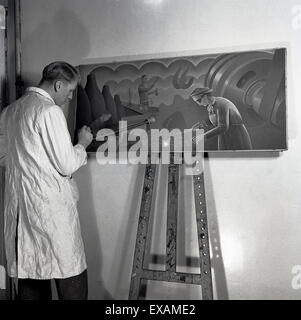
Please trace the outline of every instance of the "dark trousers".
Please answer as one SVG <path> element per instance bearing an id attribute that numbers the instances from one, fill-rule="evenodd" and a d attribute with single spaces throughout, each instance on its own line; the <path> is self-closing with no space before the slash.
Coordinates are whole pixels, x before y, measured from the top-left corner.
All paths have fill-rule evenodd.
<path id="1" fill-rule="evenodd" d="M 54 279 L 55 281 L 57 291 L 59 300 L 87 300 L 88 296 L 88 285 L 87 270 L 79 275 L 73 277 L 62 279 Z M 18 300 L 52 300 L 51 281 L 52 280 L 22 279 L 18 279 Z"/>

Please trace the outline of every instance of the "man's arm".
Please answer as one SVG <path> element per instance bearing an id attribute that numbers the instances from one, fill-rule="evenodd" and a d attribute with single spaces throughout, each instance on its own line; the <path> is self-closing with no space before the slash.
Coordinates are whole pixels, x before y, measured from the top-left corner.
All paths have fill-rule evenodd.
<path id="1" fill-rule="evenodd" d="M 228 130 L 229 126 L 229 108 L 219 108 L 217 111 L 217 119 L 218 123 L 217 126 L 210 130 L 205 133 L 204 136 L 207 139 L 209 139 L 213 137 L 221 134 L 226 132 Z"/>
<path id="2" fill-rule="evenodd" d="M 87 156 L 84 145 L 80 144 L 73 146 L 72 144 L 65 117 L 61 109 L 57 106 L 53 106 L 42 115 L 40 126 L 40 131 L 41 137 L 50 161 L 56 170 L 63 176 L 69 176 L 71 175 L 87 162 Z"/>
<path id="3" fill-rule="evenodd" d="M 157 89 L 152 90 L 159 79 L 159 77 L 157 77 L 153 79 L 153 81 L 149 87 L 148 92 L 149 90 L 148 94 L 151 94 L 156 93 Z"/>

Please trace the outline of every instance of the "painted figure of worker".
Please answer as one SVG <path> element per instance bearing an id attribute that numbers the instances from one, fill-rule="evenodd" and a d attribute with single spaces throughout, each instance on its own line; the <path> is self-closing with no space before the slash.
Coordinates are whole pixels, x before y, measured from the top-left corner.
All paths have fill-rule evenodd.
<path id="1" fill-rule="evenodd" d="M 138 88 L 139 98 L 140 96 L 140 104 L 143 108 L 143 111 L 148 111 L 148 109 L 150 105 L 149 95 L 155 94 L 158 95 L 158 89 L 153 87 L 155 86 L 155 85 L 158 80 L 158 78 L 154 78 L 152 81 L 148 79 L 147 75 L 142 75 L 141 78 L 141 82 Z"/>
<path id="2" fill-rule="evenodd" d="M 198 105 L 207 109 L 209 122 L 215 127 L 203 133 L 206 140 L 218 135 L 218 150 L 252 150 L 252 145 L 250 137 L 239 112 L 235 105 L 227 99 L 222 97 L 214 97 L 210 88 L 206 87 L 202 88 L 197 88 L 191 93 L 191 97 Z M 200 122 L 193 127 L 201 127 Z"/>
<path id="3" fill-rule="evenodd" d="M 87 155 L 85 150 L 92 141 L 93 135 L 88 127 L 80 128 L 78 135 L 78 143 L 73 147 L 67 127 L 67 123 L 61 107 L 72 99 L 72 95 L 80 80 L 79 72 L 67 62 L 54 62 L 44 68 L 42 78 L 38 86 L 28 88 L 22 97 L 3 110 L 0 119 L 0 162 L 6 167 L 5 190 L 5 242 L 7 262 L 7 272 L 10 277 L 18 279 L 18 297 L 22 300 L 47 300 L 51 299 L 50 279 L 55 279 L 59 299 L 87 299 L 88 290 L 87 279 L 87 267 L 77 208 L 78 190 L 72 174 L 87 162 Z"/>

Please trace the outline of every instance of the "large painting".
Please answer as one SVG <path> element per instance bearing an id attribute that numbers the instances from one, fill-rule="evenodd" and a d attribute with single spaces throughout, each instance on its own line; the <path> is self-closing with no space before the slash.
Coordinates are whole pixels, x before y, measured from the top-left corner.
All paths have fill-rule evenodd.
<path id="1" fill-rule="evenodd" d="M 179 129 L 202 128 L 205 132 L 205 151 L 285 150 L 287 146 L 286 125 L 286 48 L 264 50 L 188 56 L 106 63 L 79 66 L 82 82 L 78 89 L 75 131 L 85 124 L 92 127 L 94 135 L 102 128 L 111 128 L 118 132 L 118 122 L 123 119 L 133 126 L 143 125 L 151 118 L 150 127 L 156 129 Z M 100 142 L 94 141 L 89 150 L 95 152 Z"/>

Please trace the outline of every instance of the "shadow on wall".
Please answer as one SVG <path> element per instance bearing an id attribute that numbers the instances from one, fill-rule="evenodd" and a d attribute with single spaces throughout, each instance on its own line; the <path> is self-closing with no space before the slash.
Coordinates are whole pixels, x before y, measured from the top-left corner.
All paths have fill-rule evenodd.
<path id="1" fill-rule="evenodd" d="M 222 252 L 217 213 L 216 205 L 214 197 L 214 189 L 210 167 L 209 160 L 205 159 L 204 163 L 205 181 L 207 205 L 207 210 L 209 226 L 209 235 L 211 247 L 211 265 L 213 270 L 214 276 L 214 283 L 216 291 L 216 300 L 229 300 L 229 295 L 224 264 Z"/>
<path id="2" fill-rule="evenodd" d="M 110 283 L 116 283 L 113 293 L 114 297 L 118 297 L 118 299 L 127 299 L 131 281 L 132 263 L 134 255 L 135 242 L 136 238 L 138 223 L 138 217 L 142 194 L 144 179 L 140 177 L 144 177 L 145 167 L 144 165 L 139 165 L 137 173 L 132 179 L 131 185 L 133 185 L 132 199 L 129 199 L 126 210 L 129 214 L 128 218 L 121 223 L 124 225 L 124 231 L 118 233 L 117 243 L 124 244 L 124 245 L 118 247 L 119 251 L 114 254 L 115 257 L 112 264 L 112 273 Z M 117 281 L 113 280 L 117 277 Z M 122 260 L 124 264 L 120 263 Z"/>
<path id="3" fill-rule="evenodd" d="M 91 46 L 89 34 L 85 27 L 78 16 L 72 12 L 65 9 L 58 10 L 50 23 L 46 22 L 41 24 L 29 35 L 22 40 L 22 67 L 23 91 L 30 85 L 36 86 L 41 78 L 43 68 L 48 64 L 54 61 L 65 61 L 71 64 L 75 65 L 89 54 Z M 67 119 L 68 127 L 73 138 L 73 118 L 74 112 L 70 112 L 70 108 L 76 106 L 72 103 L 67 103 L 62 109 Z"/>
<path id="4" fill-rule="evenodd" d="M 89 300 L 93 300 L 111 300 L 112 298 L 110 294 L 105 287 L 102 277 L 103 262 L 101 246 L 97 221 L 96 217 L 97 213 L 93 204 L 92 179 L 89 166 L 85 166 L 76 173 L 76 180 L 81 183 L 78 183 L 80 197 L 84 200 L 78 202 L 78 208 L 80 219 L 82 234 L 85 247 L 88 271 Z M 86 253 L 90 252 L 87 248 L 93 248 L 93 255 L 89 255 Z"/>
<path id="5" fill-rule="evenodd" d="M 78 16 L 71 11 L 58 8 L 58 10 L 52 21 L 50 22 L 41 23 L 33 32 L 22 40 L 22 53 L 23 59 L 22 63 L 25 74 L 23 74 L 24 86 L 35 85 L 39 81 L 42 70 L 44 66 L 53 61 L 60 60 L 66 61 L 72 64 L 76 65 L 89 54 L 91 47 L 89 33 Z"/>

